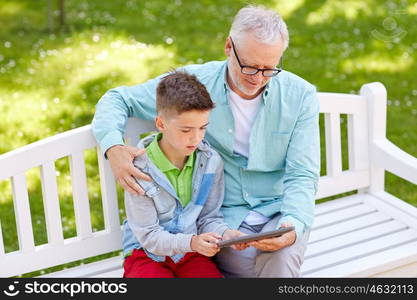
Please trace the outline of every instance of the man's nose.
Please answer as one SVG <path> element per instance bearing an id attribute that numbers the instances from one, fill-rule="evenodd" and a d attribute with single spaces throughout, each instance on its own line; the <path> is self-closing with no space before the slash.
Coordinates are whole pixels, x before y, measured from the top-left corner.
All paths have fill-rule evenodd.
<path id="1" fill-rule="evenodd" d="M 254 75 L 251 76 L 253 76 L 253 80 L 257 82 L 255 83 L 260 83 L 264 80 L 264 76 L 263 76 L 261 71 L 260 71 Z"/>

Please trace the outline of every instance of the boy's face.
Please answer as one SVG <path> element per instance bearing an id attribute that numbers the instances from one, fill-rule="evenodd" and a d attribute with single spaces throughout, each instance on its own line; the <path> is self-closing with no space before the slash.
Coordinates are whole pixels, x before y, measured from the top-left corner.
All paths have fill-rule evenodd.
<path id="1" fill-rule="evenodd" d="M 209 118 L 210 110 L 205 111 L 193 110 L 179 114 L 171 112 L 169 115 L 163 113 L 156 117 L 156 126 L 163 135 L 164 144 L 170 148 L 166 150 L 173 151 L 176 155 L 187 156 L 191 155 L 196 149 L 198 145 L 204 137 Z"/>

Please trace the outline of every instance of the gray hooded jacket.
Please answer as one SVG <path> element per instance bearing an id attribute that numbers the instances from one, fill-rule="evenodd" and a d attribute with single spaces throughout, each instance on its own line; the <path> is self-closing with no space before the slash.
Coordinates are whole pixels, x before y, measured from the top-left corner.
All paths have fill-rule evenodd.
<path id="1" fill-rule="evenodd" d="M 134 196 L 125 192 L 125 206 L 127 218 L 124 223 L 123 238 L 123 251 L 125 256 L 135 249 L 143 248 L 149 257 L 156 261 L 164 261 L 166 256 L 170 256 L 174 262 L 179 261 L 186 252 L 191 252 L 191 236 L 207 232 L 213 232 L 223 235 L 224 231 L 230 227 L 225 223 L 220 210 L 224 196 L 224 185 L 223 162 L 219 154 L 212 149 L 204 139 L 197 147 L 196 158 L 192 178 L 192 194 L 191 201 L 186 207 L 182 207 L 174 188 L 166 177 L 152 162 L 145 153 L 134 160 L 134 165 L 143 172 L 149 175 L 154 180 L 150 182 L 139 179 L 135 179 L 145 191 L 145 196 Z M 149 145 L 156 136 L 155 134 L 145 138 L 139 142 L 137 148 L 144 148 Z"/>

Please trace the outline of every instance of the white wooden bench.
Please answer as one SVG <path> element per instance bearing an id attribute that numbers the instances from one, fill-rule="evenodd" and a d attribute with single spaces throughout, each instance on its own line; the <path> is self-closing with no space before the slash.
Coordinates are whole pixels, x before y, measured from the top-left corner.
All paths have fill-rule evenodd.
<path id="1" fill-rule="evenodd" d="M 316 205 L 316 217 L 301 273 L 305 277 L 334 277 L 417 276 L 417 208 L 410 205 L 384 191 L 384 174 L 388 171 L 417 185 L 417 159 L 402 151 L 386 139 L 386 90 L 380 82 L 363 85 L 359 95 L 327 93 L 319 93 L 321 112 L 325 115 L 326 176 L 320 177 L 318 199 L 353 191 L 358 193 Z M 122 237 L 115 182 L 108 163 L 98 151 L 98 158 L 105 229 L 94 232 L 92 228 L 88 195 L 85 165 L 83 153 L 86 149 L 98 148 L 89 125 L 44 139 L 0 156 L 0 180 L 11 179 L 14 207 L 19 244 L 19 250 L 5 253 L 0 229 L 0 277 L 9 277 L 114 251 L 120 250 Z M 77 236 L 64 240 L 57 188 L 57 182 L 54 162 L 63 157 L 69 157 L 72 183 Z M 42 187 L 48 243 L 35 246 L 28 196 L 25 171 L 40 165 Z M 118 256 L 44 275 L 44 277 L 122 277 L 122 257 Z M 340 114 L 347 114 L 349 170 L 342 170 Z M 135 145 L 139 133 L 153 129 L 152 123 L 131 119 L 125 136 Z"/>

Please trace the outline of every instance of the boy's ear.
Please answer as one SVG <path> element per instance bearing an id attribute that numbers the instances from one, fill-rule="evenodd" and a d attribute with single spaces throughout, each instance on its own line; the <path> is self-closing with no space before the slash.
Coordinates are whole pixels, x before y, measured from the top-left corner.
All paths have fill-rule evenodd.
<path id="1" fill-rule="evenodd" d="M 156 128 L 160 131 L 161 131 L 165 129 L 165 126 L 163 118 L 160 117 L 162 116 L 158 116 L 155 118 L 155 122 Z"/>

